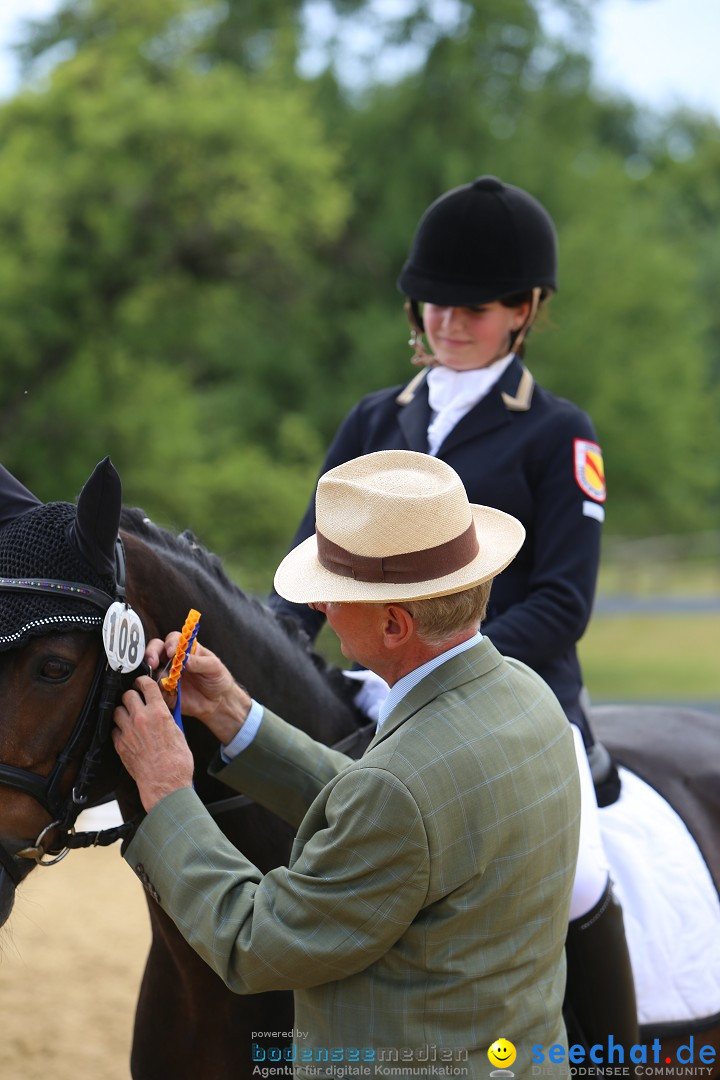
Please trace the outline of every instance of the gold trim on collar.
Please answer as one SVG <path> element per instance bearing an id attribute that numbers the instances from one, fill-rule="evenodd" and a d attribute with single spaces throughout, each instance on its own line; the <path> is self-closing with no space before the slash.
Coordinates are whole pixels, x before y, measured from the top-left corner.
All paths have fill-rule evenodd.
<path id="1" fill-rule="evenodd" d="M 428 368 L 423 368 L 404 388 L 397 396 L 395 400 L 397 404 L 403 406 L 409 404 L 413 400 L 416 393 L 423 381 L 427 377 Z"/>
<path id="2" fill-rule="evenodd" d="M 535 383 L 533 377 L 527 368 L 523 367 L 522 373 L 515 397 L 504 391 L 501 396 L 506 407 L 509 411 L 528 411 L 531 405 L 531 401 Z M 412 379 L 396 397 L 396 403 L 402 406 L 408 405 L 414 398 L 420 386 L 427 376 L 428 369 L 424 368 Z"/>
<path id="3" fill-rule="evenodd" d="M 504 391 L 501 396 L 506 407 L 509 411 L 527 411 L 530 409 L 532 396 L 534 387 L 534 379 L 528 369 L 523 366 L 522 374 L 517 388 L 516 395 L 513 396 Z"/>

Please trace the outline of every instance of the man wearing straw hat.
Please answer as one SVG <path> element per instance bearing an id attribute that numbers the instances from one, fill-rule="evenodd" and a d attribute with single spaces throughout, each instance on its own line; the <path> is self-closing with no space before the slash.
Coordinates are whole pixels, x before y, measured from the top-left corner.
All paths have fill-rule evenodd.
<path id="1" fill-rule="evenodd" d="M 488 1047 L 508 1039 L 517 1052 L 510 1075 L 530 1077 L 534 1061 L 543 1060 L 542 1075 L 569 1075 L 561 1009 L 565 979 L 563 950 L 578 842 L 579 786 L 571 731 L 557 700 L 538 676 L 517 661 L 504 659 L 479 632 L 492 580 L 511 561 L 523 541 L 523 526 L 504 512 L 470 504 L 457 474 L 443 461 L 411 451 L 382 451 L 344 463 L 321 477 L 317 493 L 317 533 L 288 554 L 276 573 L 275 587 L 287 599 L 322 606 L 346 656 L 378 673 L 391 686 L 372 743 L 356 762 L 314 741 L 252 701 L 216 656 L 201 647 L 188 659 L 183 704 L 212 730 L 222 743 L 217 776 L 291 822 L 298 831 L 289 866 L 263 875 L 223 836 L 192 790 L 192 758 L 155 682 L 144 677 L 116 712 L 115 746 L 136 781 L 147 813 L 125 856 L 200 955 L 239 993 L 294 989 L 296 1042 L 286 1054 L 298 1076 L 489 1076 Z M 177 634 L 147 648 L 152 668 L 174 652 Z"/>

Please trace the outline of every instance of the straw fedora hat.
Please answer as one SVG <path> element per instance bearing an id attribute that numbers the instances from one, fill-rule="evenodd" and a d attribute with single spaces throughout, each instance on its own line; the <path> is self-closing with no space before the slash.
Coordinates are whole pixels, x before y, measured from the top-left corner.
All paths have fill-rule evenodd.
<path id="1" fill-rule="evenodd" d="M 316 533 L 292 550 L 280 564 L 274 579 L 275 590 L 290 602 L 384 602 L 423 599 L 462 591 L 494 577 L 510 563 L 523 543 L 525 532 L 519 520 L 497 509 L 470 504 L 459 476 L 447 463 L 422 453 L 400 450 L 386 450 L 365 455 L 335 467 L 320 478 L 316 496 Z"/>

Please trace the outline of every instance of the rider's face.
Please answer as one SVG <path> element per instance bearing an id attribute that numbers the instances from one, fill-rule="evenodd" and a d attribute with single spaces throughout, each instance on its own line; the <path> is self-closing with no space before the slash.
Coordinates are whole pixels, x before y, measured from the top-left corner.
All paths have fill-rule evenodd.
<path id="1" fill-rule="evenodd" d="M 423 321 L 427 338 L 434 354 L 442 365 L 457 371 L 484 368 L 506 355 L 510 350 L 511 332 L 519 330 L 529 313 L 529 303 L 517 308 L 507 308 L 496 300 L 487 304 L 470 307 L 443 306 L 427 303 L 423 305 Z"/>

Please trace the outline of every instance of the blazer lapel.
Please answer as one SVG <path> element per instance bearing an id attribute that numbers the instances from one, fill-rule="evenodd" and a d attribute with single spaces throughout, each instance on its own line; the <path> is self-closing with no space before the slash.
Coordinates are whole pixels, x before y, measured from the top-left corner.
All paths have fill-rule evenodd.
<path id="1" fill-rule="evenodd" d="M 515 357 L 488 395 L 475 405 L 458 423 L 442 443 L 438 451 L 439 457 L 460 444 L 511 422 L 512 413 L 529 409 L 534 381 L 519 359 Z"/>
<path id="2" fill-rule="evenodd" d="M 373 738 L 367 749 L 366 754 L 396 730 L 406 721 L 439 696 L 481 676 L 485 675 L 500 664 L 503 658 L 487 637 L 483 637 L 477 645 L 450 659 L 432 671 L 413 687 L 391 712 Z"/>

